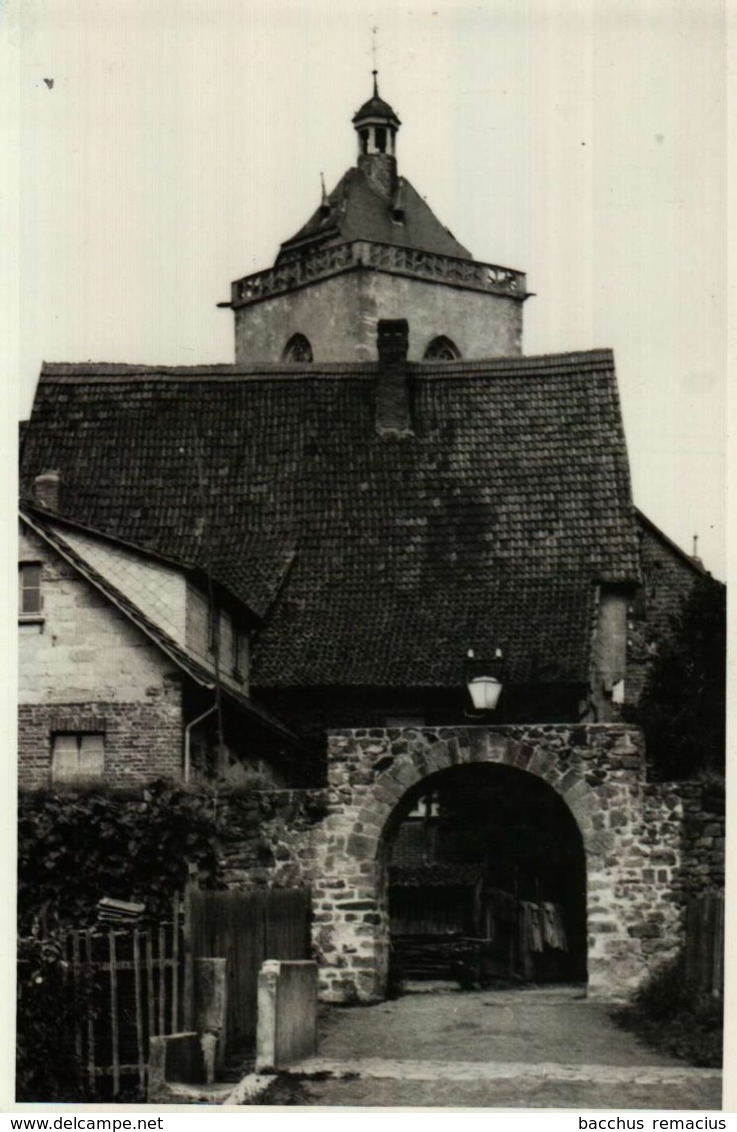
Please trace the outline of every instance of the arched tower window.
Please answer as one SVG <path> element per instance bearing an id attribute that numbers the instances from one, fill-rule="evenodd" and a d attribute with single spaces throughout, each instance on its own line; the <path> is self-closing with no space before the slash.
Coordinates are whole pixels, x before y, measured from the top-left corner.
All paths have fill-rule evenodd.
<path id="1" fill-rule="evenodd" d="M 297 333 L 292 336 L 287 343 L 282 356 L 282 360 L 288 362 L 294 362 L 311 363 L 313 360 L 313 354 L 311 345 L 307 337 L 300 333 Z"/>
<path id="2" fill-rule="evenodd" d="M 461 353 L 456 345 L 450 338 L 441 335 L 431 340 L 427 346 L 422 360 L 435 361 L 457 360 L 461 358 Z"/>

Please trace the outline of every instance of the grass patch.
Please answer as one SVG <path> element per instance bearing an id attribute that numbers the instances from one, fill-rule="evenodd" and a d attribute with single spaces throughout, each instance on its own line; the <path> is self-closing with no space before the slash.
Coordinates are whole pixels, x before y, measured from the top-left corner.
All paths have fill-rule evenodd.
<path id="1" fill-rule="evenodd" d="M 622 1027 L 632 1032 L 653 1047 L 672 1054 L 697 1067 L 721 1068 L 723 1053 L 723 1006 L 721 1000 L 701 993 L 686 980 L 683 960 L 679 958 L 663 966 L 636 994 L 631 1003 L 613 1012 L 613 1019 Z"/>

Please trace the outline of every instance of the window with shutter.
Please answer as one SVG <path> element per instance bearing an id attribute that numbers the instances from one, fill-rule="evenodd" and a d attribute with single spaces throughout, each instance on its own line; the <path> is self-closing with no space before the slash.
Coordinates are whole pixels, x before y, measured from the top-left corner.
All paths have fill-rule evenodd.
<path id="1" fill-rule="evenodd" d="M 100 733 L 56 733 L 52 737 L 51 780 L 53 785 L 69 785 L 100 782 L 104 779 L 105 754 L 104 749 L 104 735 Z"/>

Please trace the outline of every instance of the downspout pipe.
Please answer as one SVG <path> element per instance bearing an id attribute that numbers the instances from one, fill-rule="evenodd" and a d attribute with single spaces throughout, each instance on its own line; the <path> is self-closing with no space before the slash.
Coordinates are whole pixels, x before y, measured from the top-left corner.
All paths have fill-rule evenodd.
<path id="1" fill-rule="evenodd" d="M 190 751 L 191 729 L 216 711 L 218 706 L 217 700 L 213 705 L 186 725 L 184 731 L 184 758 L 183 775 L 184 783 L 188 784 L 190 780 L 191 766 L 191 756 Z"/>

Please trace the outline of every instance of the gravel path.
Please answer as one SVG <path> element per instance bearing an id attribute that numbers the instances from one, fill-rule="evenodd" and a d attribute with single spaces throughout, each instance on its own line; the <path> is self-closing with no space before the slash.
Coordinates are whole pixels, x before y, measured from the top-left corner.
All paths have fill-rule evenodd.
<path id="1" fill-rule="evenodd" d="M 320 1106 L 381 1107 L 519 1108 L 721 1110 L 721 1073 L 689 1067 L 671 1056 L 651 1049 L 612 1022 L 607 1005 L 586 999 L 580 987 L 549 990 L 454 992 L 414 994 L 372 1006 L 325 1009 L 321 1014 L 319 1056 L 292 1068 L 300 1078 L 301 1103 Z"/>
<path id="2" fill-rule="evenodd" d="M 319 1055 L 324 1058 L 355 1058 L 376 1057 L 409 1060 L 548 1063 L 555 1062 L 629 1066 L 680 1065 L 674 1057 L 652 1049 L 613 1023 L 607 1005 L 586 999 L 580 988 L 563 991 L 531 990 L 429 993 L 409 995 L 372 1006 L 328 1009 L 322 1016 Z"/>
<path id="3" fill-rule="evenodd" d="M 685 1080 L 679 1083 L 642 1084 L 634 1081 L 613 1083 L 569 1081 L 521 1078 L 516 1081 L 421 1081 L 360 1078 L 355 1080 L 304 1081 L 302 1085 L 306 1099 L 302 1103 L 316 1106 L 377 1107 L 387 1106 L 416 1108 L 427 1107 L 508 1109 L 512 1108 L 614 1110 L 621 1112 L 632 1110 L 720 1111 L 721 1107 L 721 1084 L 714 1080 Z"/>

